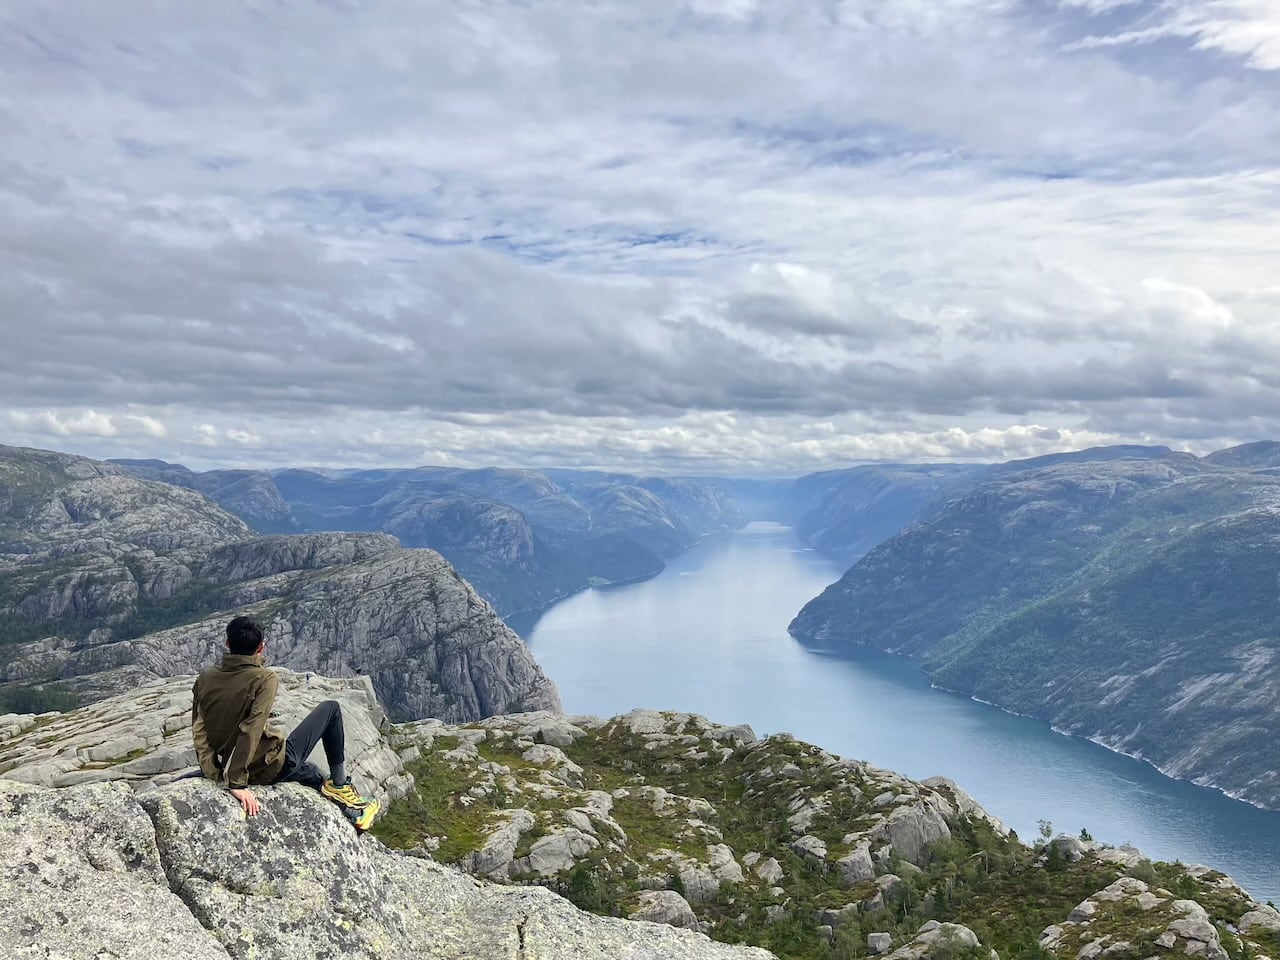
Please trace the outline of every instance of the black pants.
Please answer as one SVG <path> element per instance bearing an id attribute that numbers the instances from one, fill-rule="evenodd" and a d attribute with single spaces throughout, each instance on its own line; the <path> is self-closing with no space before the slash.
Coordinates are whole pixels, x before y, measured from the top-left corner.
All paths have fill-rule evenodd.
<path id="1" fill-rule="evenodd" d="M 345 762 L 345 745 L 344 730 L 340 706 L 337 701 L 330 700 L 321 703 L 289 734 L 286 742 L 285 763 L 275 782 L 297 782 L 317 788 L 322 785 L 325 776 L 316 765 L 306 759 L 318 743 L 323 742 L 324 750 L 330 768 Z"/>

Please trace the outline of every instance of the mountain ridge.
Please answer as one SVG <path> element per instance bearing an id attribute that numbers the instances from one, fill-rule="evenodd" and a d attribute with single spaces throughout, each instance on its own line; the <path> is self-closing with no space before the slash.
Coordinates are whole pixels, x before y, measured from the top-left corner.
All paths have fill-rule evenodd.
<path id="1" fill-rule="evenodd" d="M 181 465 L 154 460 L 113 460 L 134 475 L 199 490 L 263 532 L 386 532 L 397 536 L 406 547 L 427 547 L 443 553 L 504 616 L 544 609 L 555 601 L 594 584 L 630 582 L 658 574 L 664 567 L 663 557 L 675 556 L 709 532 L 735 528 L 741 521 L 730 500 L 708 485 L 689 480 L 564 470 L 545 472 L 525 469 L 428 467 L 341 471 L 293 468 L 271 471 L 215 470 L 196 473 Z"/>
<path id="2" fill-rule="evenodd" d="M 1271 616 L 1280 557 L 1275 541 L 1280 485 L 1266 470 L 1240 470 L 1206 459 L 1176 455 L 1058 463 L 999 474 L 941 501 L 913 524 L 871 551 L 799 613 L 789 629 L 801 642 L 822 647 L 862 644 L 918 658 L 936 684 L 1050 722 L 1057 728 L 1146 759 L 1166 771 L 1270 808 L 1280 806 L 1280 781 L 1269 745 L 1280 732 L 1280 713 L 1266 701 L 1280 686 L 1280 665 Z"/>

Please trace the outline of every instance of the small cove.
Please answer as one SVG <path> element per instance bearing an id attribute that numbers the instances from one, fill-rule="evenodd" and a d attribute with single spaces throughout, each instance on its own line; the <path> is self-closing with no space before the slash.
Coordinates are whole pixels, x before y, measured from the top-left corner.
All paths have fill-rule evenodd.
<path id="1" fill-rule="evenodd" d="M 1100 841 L 1134 844 L 1154 858 L 1207 863 L 1232 875 L 1258 898 L 1280 900 L 1280 813 L 1261 811 L 1207 789 L 1165 777 L 1149 765 L 1082 740 L 1055 734 L 1046 724 L 931 687 L 914 662 L 867 650 L 838 656 L 809 652 L 787 635 L 785 627 L 801 606 L 841 573 L 828 559 L 801 546 L 789 528 L 759 522 L 733 535 L 712 538 L 670 562 L 663 574 L 642 583 L 583 592 L 556 605 L 523 631 L 534 654 L 558 686 L 567 712 L 611 715 L 639 707 L 697 712 L 723 724 L 747 722 L 761 735 L 784 730 L 841 755 L 860 758 L 915 778 L 948 775 L 1025 838 L 1034 837 L 1038 819 L 1051 820 L 1057 830 L 1076 834 L 1083 826 Z"/>

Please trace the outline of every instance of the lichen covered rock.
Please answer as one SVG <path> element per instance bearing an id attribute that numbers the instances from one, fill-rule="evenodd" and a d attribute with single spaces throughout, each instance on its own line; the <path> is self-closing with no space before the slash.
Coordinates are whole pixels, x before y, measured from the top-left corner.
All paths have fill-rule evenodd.
<path id="1" fill-rule="evenodd" d="M 697 932 L 589 915 L 542 887 L 494 887 L 427 860 L 391 852 L 371 837 L 361 835 L 318 793 L 295 784 L 263 788 L 263 813 L 247 820 L 235 800 L 210 782 L 186 780 L 135 797 L 124 784 L 91 784 L 57 791 L 0 779 L 0 843 L 18 867 L 0 874 L 0 928 L 17 956 L 101 957 L 214 960 L 298 960 L 320 956 L 453 960 L 611 960 L 624 957 L 681 960 L 768 960 L 767 951 L 717 944 Z"/>

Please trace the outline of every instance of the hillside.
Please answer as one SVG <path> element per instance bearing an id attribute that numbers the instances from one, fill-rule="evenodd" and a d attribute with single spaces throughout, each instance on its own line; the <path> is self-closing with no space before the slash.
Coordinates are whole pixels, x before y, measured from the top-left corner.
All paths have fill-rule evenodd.
<path id="1" fill-rule="evenodd" d="M 1222 787 L 1261 806 L 1280 807 L 1280 780 L 1272 747 L 1280 730 L 1280 642 L 1274 625 L 1275 585 L 1280 569 L 1280 479 L 1263 470 L 1239 469 L 1181 453 L 1157 456 L 1060 462 L 1001 473 L 935 505 L 920 522 L 873 550 L 800 612 L 790 629 L 800 640 L 819 648 L 861 644 L 920 658 L 936 683 L 1051 722 L 1058 728 L 1150 760 L 1172 775 Z"/>
<path id="2" fill-rule="evenodd" d="M 285 960 L 337 951 L 351 958 L 387 957 L 699 960 L 886 957 L 890 960 L 988 960 L 994 948 L 1004 960 L 1184 955 L 1223 960 L 1280 956 L 1280 915 L 1211 868 L 1147 862 L 1138 851 L 1067 836 L 1025 847 L 948 780 L 915 781 L 780 735 L 764 738 L 687 714 L 639 711 L 611 719 L 530 713 L 453 726 L 435 720 L 389 725 L 367 682 L 281 672 L 280 721 L 288 726 L 323 698 L 341 701 L 349 730 L 349 767 L 365 788 L 391 804 L 372 836 L 358 837 L 330 804 L 298 785 L 257 788 L 265 813 L 247 822 L 227 794 L 206 781 L 177 779 L 193 762 L 189 731 L 190 677 L 167 679 L 71 714 L 0 718 L 0 836 L 17 868 L 0 875 L 0 929 L 15 932 L 8 943 L 78 959 L 105 948 L 125 958 L 224 957 Z"/>
<path id="3" fill-rule="evenodd" d="M 558 696 L 521 641 L 443 558 L 429 550 L 404 550 L 392 537 L 376 533 L 252 537 L 244 523 L 190 489 L 129 477 L 119 467 L 59 454 L 0 446 L 0 709 L 37 710 L 108 696 L 150 678 L 187 673 L 220 650 L 224 622 L 237 613 L 256 614 L 268 627 L 269 656 L 274 663 L 339 676 L 369 674 L 386 706 L 398 717 L 446 716 L 461 720 L 520 709 L 558 708 Z"/>
<path id="4" fill-rule="evenodd" d="M 154 459 L 113 459 L 107 462 L 123 467 L 126 472 L 141 479 L 153 480 L 196 490 L 248 524 L 258 533 L 288 533 L 301 532 L 303 528 L 293 516 L 290 507 L 282 498 L 270 474 L 263 471 L 231 469 L 196 472 L 182 465 Z"/>
<path id="5" fill-rule="evenodd" d="M 133 475 L 199 490 L 261 532 L 334 531 L 391 533 L 407 547 L 427 547 L 440 552 L 504 615 L 543 609 L 556 600 L 594 584 L 623 583 L 652 576 L 663 570 L 663 558 L 673 556 L 708 533 L 736 528 L 742 522 L 731 500 L 710 484 L 695 481 L 573 471 L 440 468 L 321 471 L 294 468 L 275 472 L 218 470 L 197 473 L 163 461 L 116 461 Z"/>
<path id="6" fill-rule="evenodd" d="M 769 512 L 794 525 L 799 538 L 848 567 L 873 548 L 971 488 L 1012 473 L 1083 462 L 1098 463 L 1121 459 L 1162 459 L 1175 455 L 1167 446 L 1118 445 L 1041 456 L 1031 459 L 984 465 L 953 463 L 915 464 L 873 464 L 809 474 L 772 491 L 776 501 Z"/>
<path id="7" fill-rule="evenodd" d="M 847 566 L 915 520 L 921 510 L 949 485 L 962 483 L 981 471 L 980 467 L 951 464 L 900 465 L 889 464 L 866 466 L 807 475 L 795 481 L 785 496 L 796 514 L 795 527 L 800 539 Z"/>

